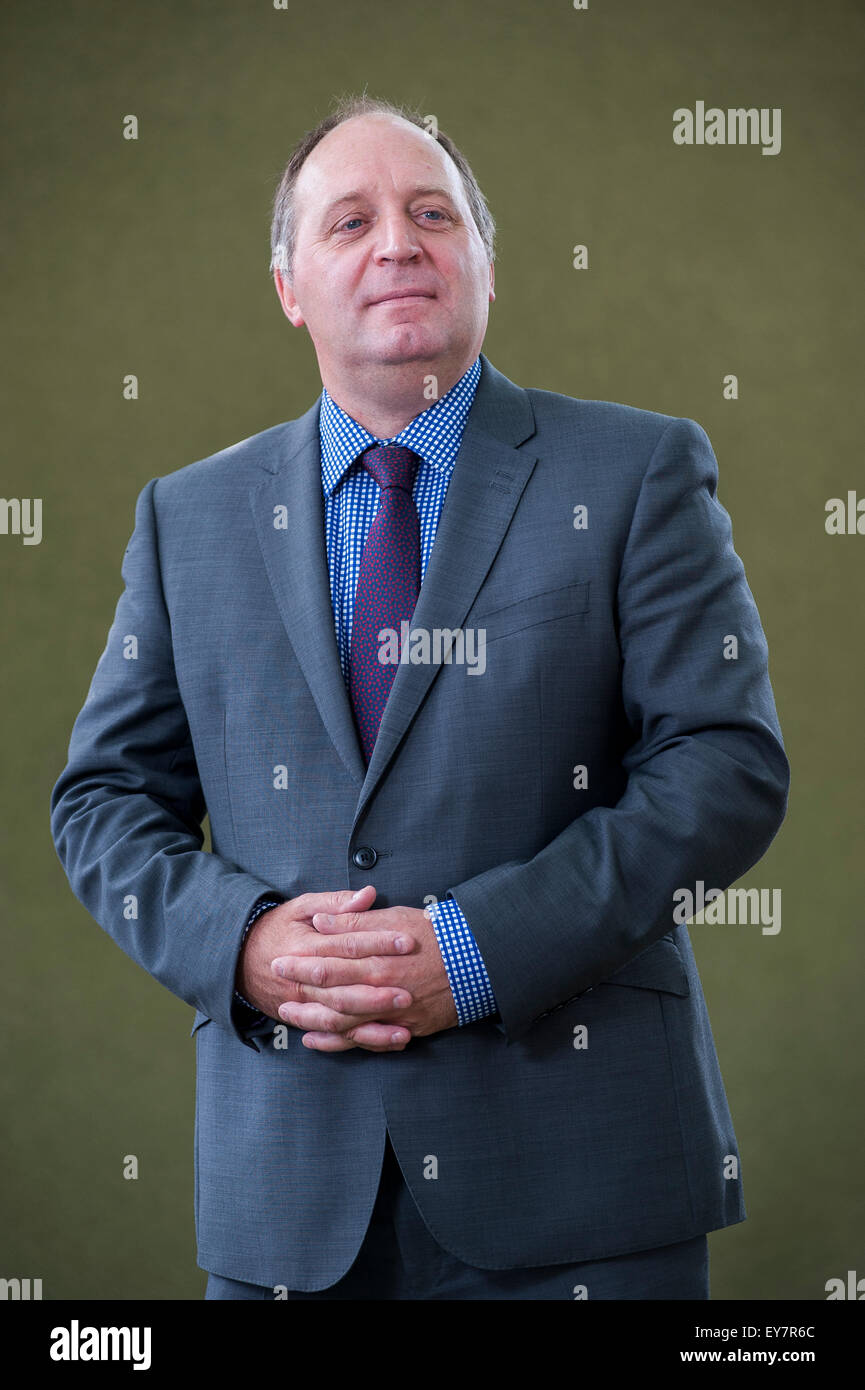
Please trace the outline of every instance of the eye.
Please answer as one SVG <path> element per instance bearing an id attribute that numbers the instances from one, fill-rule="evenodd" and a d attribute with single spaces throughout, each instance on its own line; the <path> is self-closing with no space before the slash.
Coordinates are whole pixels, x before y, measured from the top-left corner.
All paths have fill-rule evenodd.
<path id="1" fill-rule="evenodd" d="M 346 219 L 335 228 L 335 232 L 350 232 L 354 230 L 354 224 L 358 224 L 363 222 L 363 217 L 359 215 Z M 424 209 L 420 214 L 421 218 L 429 219 L 431 217 L 436 220 L 450 220 L 448 213 L 440 209 Z"/>

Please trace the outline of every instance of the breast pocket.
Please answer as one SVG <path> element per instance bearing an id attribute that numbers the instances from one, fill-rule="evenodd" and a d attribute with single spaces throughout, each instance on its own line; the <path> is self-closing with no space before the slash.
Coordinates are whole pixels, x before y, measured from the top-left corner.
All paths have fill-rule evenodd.
<path id="1" fill-rule="evenodd" d="M 543 591 L 484 610 L 472 616 L 471 626 L 485 631 L 487 643 L 538 625 L 586 613 L 590 605 L 590 581 L 582 581 Z"/>

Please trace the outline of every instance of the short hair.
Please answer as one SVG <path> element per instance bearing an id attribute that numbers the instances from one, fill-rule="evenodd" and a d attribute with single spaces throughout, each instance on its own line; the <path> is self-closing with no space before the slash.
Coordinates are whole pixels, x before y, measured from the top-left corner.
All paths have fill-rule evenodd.
<path id="1" fill-rule="evenodd" d="M 429 126 L 429 117 L 424 116 L 419 109 L 367 96 L 365 92 L 340 98 L 330 113 L 311 130 L 306 133 L 295 147 L 283 172 L 274 197 L 271 233 L 271 254 L 270 271 L 278 269 L 291 281 L 296 241 L 295 185 L 301 168 L 307 157 L 324 136 L 343 122 L 355 116 L 371 114 L 385 114 L 401 118 L 425 131 L 444 148 L 459 172 L 470 210 L 490 261 L 495 260 L 495 225 L 483 194 L 465 157 L 451 139 L 436 126 L 434 135 Z"/>

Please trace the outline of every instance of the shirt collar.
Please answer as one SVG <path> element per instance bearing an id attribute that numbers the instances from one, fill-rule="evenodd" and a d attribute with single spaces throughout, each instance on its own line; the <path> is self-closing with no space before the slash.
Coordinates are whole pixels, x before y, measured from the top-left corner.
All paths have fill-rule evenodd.
<path id="1" fill-rule="evenodd" d="M 409 448 L 429 464 L 446 473 L 452 470 L 460 447 L 466 419 L 471 408 L 481 373 L 480 355 L 443 397 L 414 417 L 397 436 L 387 440 L 377 439 L 337 405 L 324 387 L 322 392 L 319 416 L 322 482 L 324 493 L 332 495 L 358 456 L 375 444 L 397 444 Z"/>

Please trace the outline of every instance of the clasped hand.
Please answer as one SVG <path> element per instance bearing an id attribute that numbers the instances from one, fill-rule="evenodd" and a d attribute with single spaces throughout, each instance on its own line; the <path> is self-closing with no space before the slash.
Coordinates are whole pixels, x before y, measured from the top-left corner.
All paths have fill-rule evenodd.
<path id="1" fill-rule="evenodd" d="M 357 892 L 305 893 L 262 914 L 247 937 L 238 967 L 237 982 L 241 994 L 264 1013 L 303 1030 L 302 1044 L 314 1050 L 336 1052 L 358 1047 L 378 1052 L 403 1050 L 411 1038 L 457 1026 L 456 1009 L 432 924 L 424 910 L 400 906 L 370 911 L 377 892 L 372 883 Z"/>

